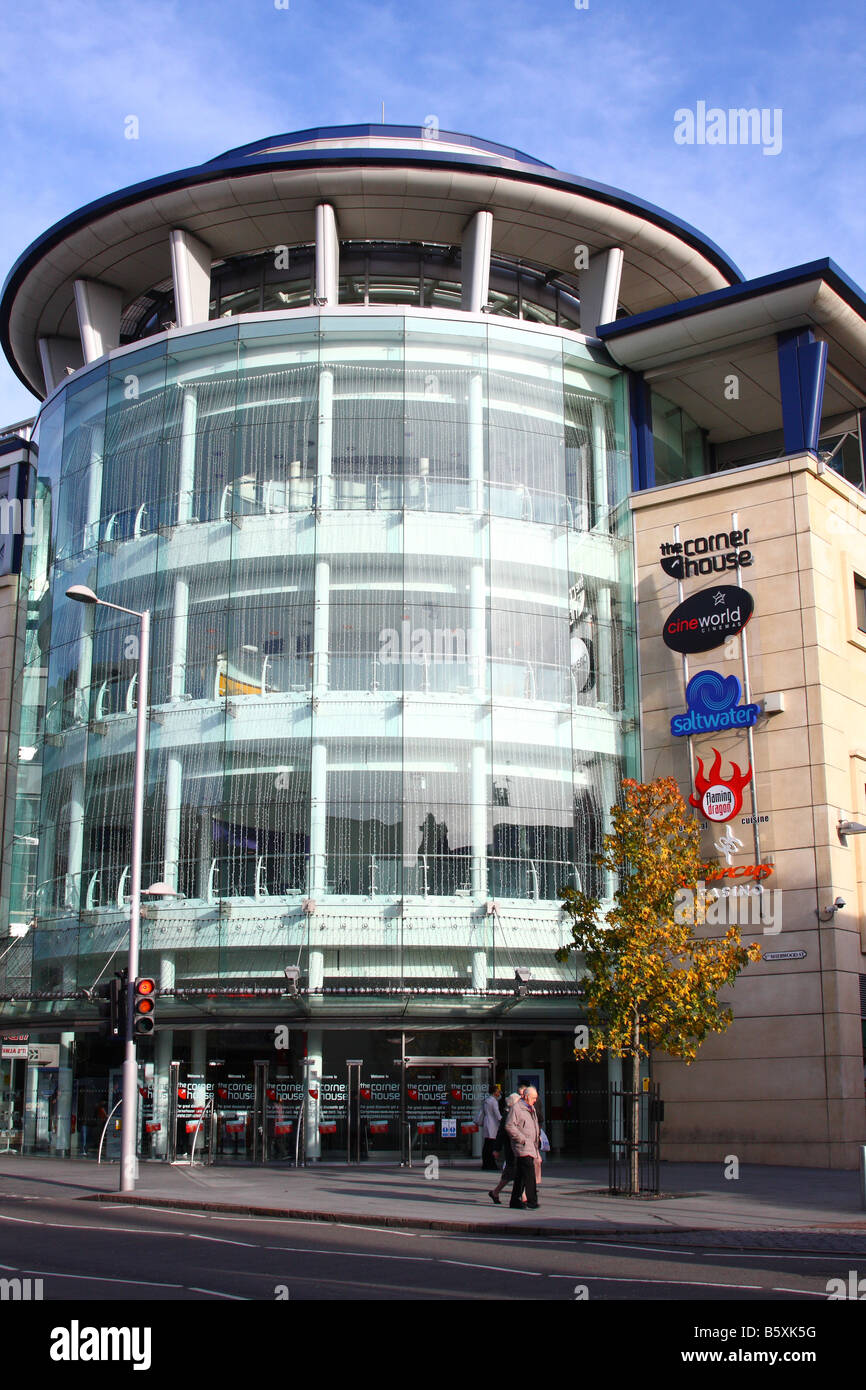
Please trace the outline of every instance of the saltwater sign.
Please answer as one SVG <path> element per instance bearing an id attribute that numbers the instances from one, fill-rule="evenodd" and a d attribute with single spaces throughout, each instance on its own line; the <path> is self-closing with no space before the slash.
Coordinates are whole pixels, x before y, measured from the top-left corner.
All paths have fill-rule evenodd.
<path id="1" fill-rule="evenodd" d="M 709 650 L 722 644 L 730 637 L 740 632 L 752 616 L 755 601 L 746 590 L 733 586 L 721 586 L 698 591 L 683 602 L 668 616 L 663 627 L 663 640 L 670 649 L 685 654 L 694 654 Z"/>
<path id="2" fill-rule="evenodd" d="M 697 733 L 753 726 L 758 718 L 759 706 L 755 704 L 739 705 L 743 687 L 735 675 L 724 677 L 716 671 L 709 670 L 698 673 L 689 681 L 686 691 L 687 713 L 674 716 L 671 720 L 671 731 L 674 736 L 692 735 Z"/>

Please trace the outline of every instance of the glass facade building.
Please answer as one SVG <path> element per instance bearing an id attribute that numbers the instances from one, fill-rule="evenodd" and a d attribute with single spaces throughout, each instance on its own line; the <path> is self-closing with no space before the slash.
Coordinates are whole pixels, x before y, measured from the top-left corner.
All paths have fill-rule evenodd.
<path id="1" fill-rule="evenodd" d="M 484 988 L 507 956 L 507 931 L 486 904 L 554 908 L 562 885 L 596 888 L 598 835 L 634 745 L 633 621 L 628 540 L 622 506 L 628 478 L 622 377 L 567 335 L 412 316 L 363 318 L 303 314 L 237 323 L 121 352 L 56 395 L 36 426 L 46 544 L 36 556 L 24 680 L 34 695 L 44 679 L 27 788 L 21 797 L 17 880 L 35 892 L 34 984 L 82 986 L 123 929 L 130 871 L 130 824 L 137 672 L 136 627 L 120 612 L 71 603 L 64 589 L 85 583 L 108 602 L 153 613 L 144 882 L 163 880 L 180 894 L 171 910 L 185 983 L 261 977 L 310 952 L 320 982 L 461 982 Z M 460 941 L 434 920 L 412 932 L 410 918 L 434 903 L 466 928 Z M 564 978 L 544 933 L 526 961 L 544 979 Z M 161 944 L 163 925 L 145 931 L 145 953 Z"/>
<path id="2" fill-rule="evenodd" d="M 142 885 L 164 885 L 143 909 L 141 970 L 157 980 L 157 1029 L 139 1045 L 142 1155 L 262 1158 L 407 1152 L 429 1132 L 463 1152 L 481 1145 L 473 1117 L 488 1081 L 532 1076 L 548 1106 L 554 1152 L 600 1152 L 606 1127 L 606 1069 L 575 1062 L 571 1035 L 581 1012 L 579 963 L 555 959 L 567 936 L 559 895 L 567 885 L 609 898 L 615 888 L 595 863 L 622 777 L 640 775 L 631 491 L 643 465 L 635 381 L 595 336 L 598 323 L 735 279 L 722 252 L 668 215 L 553 170 L 522 153 L 455 135 L 432 144 L 417 131 L 358 129 L 279 138 L 93 204 L 36 242 L 10 274 L 0 315 L 10 360 L 44 400 L 32 438 L 37 524 L 22 592 L 23 661 L 14 829 L 5 846 L 10 951 L 3 967 L 19 1025 L 58 1056 L 0 1079 L 23 1149 L 89 1153 L 115 1102 L 120 1061 L 108 1028 L 107 986 L 124 963 L 129 931 L 135 730 L 139 699 L 137 621 L 124 611 L 70 601 L 66 590 L 83 584 L 107 604 L 151 615 Z M 23 288 L 36 265 L 60 279 L 53 300 L 33 320 Z M 96 223 L 114 267 L 95 263 L 78 235 Z M 587 279 L 577 273 L 577 235 L 592 241 L 595 267 Z M 648 228 L 646 248 L 621 253 L 637 216 Z"/>

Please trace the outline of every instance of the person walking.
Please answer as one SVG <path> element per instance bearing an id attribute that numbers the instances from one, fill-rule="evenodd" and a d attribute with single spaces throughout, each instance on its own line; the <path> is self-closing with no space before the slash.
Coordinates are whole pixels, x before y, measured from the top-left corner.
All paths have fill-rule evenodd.
<path id="1" fill-rule="evenodd" d="M 482 1156 L 482 1169 L 486 1171 L 499 1171 L 494 1156 L 495 1145 L 502 1117 L 500 1107 L 501 1087 L 497 1084 L 490 1084 L 488 1091 L 476 1120 L 481 1125 L 483 1137 Z"/>
<path id="2" fill-rule="evenodd" d="M 495 1205 L 500 1205 L 500 1193 L 506 1185 L 514 1181 L 515 1173 L 515 1160 L 510 1138 L 506 1126 L 513 1107 L 521 1098 L 516 1091 L 507 1097 L 505 1103 L 505 1114 L 501 1120 L 494 1143 L 494 1152 L 498 1154 L 501 1162 L 501 1176 L 495 1188 L 490 1190 L 488 1194 Z"/>
<path id="3" fill-rule="evenodd" d="M 535 1113 L 539 1128 L 539 1142 L 538 1155 L 535 1161 L 536 1184 L 537 1188 L 541 1186 L 542 1178 L 542 1165 L 544 1154 L 543 1144 L 548 1140 L 544 1130 L 544 1116 L 540 1104 L 536 1102 L 535 1109 Z"/>
<path id="4" fill-rule="evenodd" d="M 540 1152 L 540 1133 L 538 1121 L 534 1108 L 538 1098 L 536 1087 L 528 1086 L 522 1100 L 518 1100 L 512 1107 L 506 1125 L 515 1156 L 515 1175 L 509 1207 L 533 1210 L 539 1207 L 536 1180 L 536 1160 Z M 525 1191 L 526 1197 L 525 1208 L 521 1200 Z"/>

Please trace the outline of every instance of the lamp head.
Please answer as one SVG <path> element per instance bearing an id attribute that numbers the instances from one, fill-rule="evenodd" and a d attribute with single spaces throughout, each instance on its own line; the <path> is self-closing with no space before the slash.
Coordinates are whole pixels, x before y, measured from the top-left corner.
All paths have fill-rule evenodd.
<path id="1" fill-rule="evenodd" d="M 66 597 L 78 602 L 89 605 L 94 605 L 99 603 L 99 599 L 94 591 L 88 587 L 83 585 L 74 585 L 66 590 Z"/>

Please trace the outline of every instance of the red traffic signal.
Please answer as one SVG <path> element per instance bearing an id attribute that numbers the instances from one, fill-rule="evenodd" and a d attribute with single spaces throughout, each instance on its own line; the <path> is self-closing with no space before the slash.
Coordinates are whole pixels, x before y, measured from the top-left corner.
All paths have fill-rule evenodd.
<path id="1" fill-rule="evenodd" d="M 133 998 L 133 1031 L 135 1036 L 147 1036 L 154 1032 L 155 1022 L 156 980 L 150 977 L 140 977 L 135 980 Z"/>

